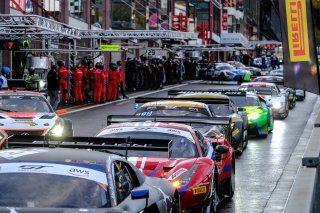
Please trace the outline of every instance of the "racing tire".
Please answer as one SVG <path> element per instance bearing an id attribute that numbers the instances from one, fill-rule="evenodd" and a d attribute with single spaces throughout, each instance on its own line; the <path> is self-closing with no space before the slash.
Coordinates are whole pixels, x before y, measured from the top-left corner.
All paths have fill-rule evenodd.
<path id="1" fill-rule="evenodd" d="M 217 193 L 216 180 L 217 178 L 215 177 L 213 182 L 213 186 L 212 191 L 213 189 L 213 195 L 210 202 L 207 206 L 203 207 L 203 211 L 201 212 L 206 213 L 216 213 L 217 211 L 217 203 L 216 205 L 217 199 L 216 200 Z"/>
<path id="2" fill-rule="evenodd" d="M 173 202 L 173 203 L 172 211 L 170 212 L 175 213 L 180 213 L 181 212 L 180 208 L 180 204 L 179 197 L 177 198 L 175 198 Z"/>
<path id="3" fill-rule="evenodd" d="M 242 77 L 239 76 L 237 77 L 233 80 L 237 81 L 237 84 L 240 85 L 241 85 L 243 81 Z"/>
<path id="4" fill-rule="evenodd" d="M 74 133 L 72 121 L 68 119 L 64 119 L 64 136 L 68 136 L 70 137 L 74 136 Z"/>
<path id="5" fill-rule="evenodd" d="M 241 144 L 240 142 L 241 146 L 240 144 L 240 149 L 239 151 L 237 147 L 236 151 L 236 154 L 237 156 L 241 156 L 244 150 L 244 144 L 243 137 L 241 137 Z"/>
<path id="6" fill-rule="evenodd" d="M 231 176 L 229 180 L 228 179 L 229 188 L 229 192 L 228 196 L 230 196 L 227 198 L 231 199 L 234 195 L 235 189 L 235 159 L 234 155 L 232 161 Z"/>

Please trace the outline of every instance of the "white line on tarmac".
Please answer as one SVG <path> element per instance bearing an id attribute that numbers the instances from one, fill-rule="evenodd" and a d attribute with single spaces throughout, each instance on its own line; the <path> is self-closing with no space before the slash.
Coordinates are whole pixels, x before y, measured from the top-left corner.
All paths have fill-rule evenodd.
<path id="1" fill-rule="evenodd" d="M 189 83 L 182 84 L 170 87 L 159 90 L 158 90 L 151 92 L 137 95 L 130 97 L 128 98 L 130 99 L 125 99 L 117 100 L 112 102 L 108 102 L 103 104 L 100 104 L 92 106 L 82 108 L 78 109 L 68 112 L 65 113 L 59 116 L 63 116 L 66 115 L 83 111 L 96 108 L 101 107 L 108 105 L 115 104 L 117 103 L 126 101 L 143 96 L 149 95 L 157 93 L 164 91 L 181 87 L 185 86 L 189 84 L 198 83 L 203 81 L 201 80 L 197 80 L 199 81 L 193 81 Z"/>

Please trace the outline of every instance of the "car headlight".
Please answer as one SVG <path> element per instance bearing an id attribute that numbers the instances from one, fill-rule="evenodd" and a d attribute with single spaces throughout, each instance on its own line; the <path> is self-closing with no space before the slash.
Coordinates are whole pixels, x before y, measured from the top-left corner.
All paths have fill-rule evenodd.
<path id="1" fill-rule="evenodd" d="M 257 113 L 251 113 L 253 114 L 249 114 L 248 117 L 249 120 L 255 120 L 259 118 L 259 114 Z"/>
<path id="2" fill-rule="evenodd" d="M 51 129 L 50 134 L 50 135 L 60 137 L 63 135 L 64 126 L 62 124 L 58 123 Z"/>
<path id="3" fill-rule="evenodd" d="M 272 104 L 272 107 L 276 109 L 280 109 L 282 107 L 282 103 L 280 102 L 276 102 Z"/>
<path id="4" fill-rule="evenodd" d="M 199 165 L 198 164 L 194 164 L 191 169 L 186 172 L 177 178 L 171 181 L 173 186 L 176 188 L 179 188 L 184 185 L 188 184 L 194 175 L 194 174 L 196 171 Z"/>

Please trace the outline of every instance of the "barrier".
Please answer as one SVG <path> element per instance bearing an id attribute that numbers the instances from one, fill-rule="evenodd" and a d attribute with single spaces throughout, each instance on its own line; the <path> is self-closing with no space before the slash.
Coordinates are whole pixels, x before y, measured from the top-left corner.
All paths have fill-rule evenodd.
<path id="1" fill-rule="evenodd" d="M 286 204 L 284 212 L 287 213 L 315 213 L 320 212 L 320 183 L 319 179 L 320 175 L 320 137 L 320 114 L 318 114 L 309 141 L 309 143 L 302 159 L 302 164 L 299 171 L 297 175 Z"/>

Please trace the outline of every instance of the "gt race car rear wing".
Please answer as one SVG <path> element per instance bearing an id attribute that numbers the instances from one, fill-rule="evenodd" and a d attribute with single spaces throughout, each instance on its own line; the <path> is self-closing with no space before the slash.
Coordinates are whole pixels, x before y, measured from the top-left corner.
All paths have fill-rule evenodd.
<path id="1" fill-rule="evenodd" d="M 231 126 L 231 118 L 227 117 L 212 117 L 208 118 L 194 117 L 189 117 L 167 116 L 142 116 L 120 115 L 108 115 L 107 120 L 107 125 L 110 125 L 115 123 L 136 122 L 144 122 L 148 121 L 155 122 L 165 122 L 189 124 L 199 124 L 218 125 L 226 125 Z"/>
<path id="2" fill-rule="evenodd" d="M 145 97 L 141 98 L 137 98 L 135 99 L 135 103 L 144 103 L 162 101 L 191 101 L 200 102 L 206 104 L 229 104 L 229 100 L 228 99 L 216 98 L 218 99 L 206 98 L 197 98 L 181 97 L 177 98 L 165 97 L 155 97 L 147 98 L 149 97 Z"/>
<path id="3" fill-rule="evenodd" d="M 6 140 L 5 147 L 6 148 L 37 147 L 49 147 L 54 148 L 58 147 L 63 148 L 77 148 L 82 149 L 103 150 L 106 152 L 119 155 L 119 153 L 115 153 L 107 150 L 137 150 L 160 151 L 169 151 L 172 143 L 171 140 L 165 139 L 145 139 L 126 137 L 122 138 L 118 138 L 86 137 L 59 137 L 45 136 L 17 135 L 13 135 Z"/>
<path id="4" fill-rule="evenodd" d="M 183 94 L 196 94 L 207 93 L 218 94 L 230 96 L 245 96 L 246 94 L 246 92 L 245 91 L 235 90 L 227 89 L 229 90 L 223 89 L 211 89 L 207 90 L 169 90 L 168 93 L 169 96 L 175 96 Z"/>
<path id="5" fill-rule="evenodd" d="M 149 121 L 154 122 L 179 123 L 186 124 L 192 126 L 194 125 L 192 124 L 198 124 L 213 125 L 211 126 L 217 125 L 226 126 L 227 132 L 225 136 L 230 142 L 231 138 L 231 134 L 232 130 L 231 123 L 231 118 L 227 117 L 214 117 L 206 118 L 196 117 L 192 117 L 164 116 L 147 116 L 139 117 L 141 116 L 121 115 L 109 115 L 107 118 L 107 124 L 108 126 L 112 124 L 118 123 L 133 122 L 144 122 Z"/>

